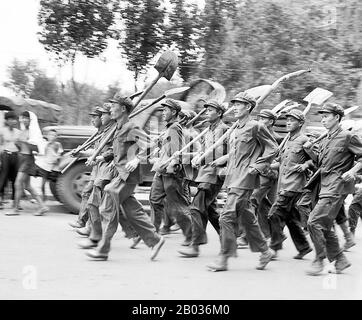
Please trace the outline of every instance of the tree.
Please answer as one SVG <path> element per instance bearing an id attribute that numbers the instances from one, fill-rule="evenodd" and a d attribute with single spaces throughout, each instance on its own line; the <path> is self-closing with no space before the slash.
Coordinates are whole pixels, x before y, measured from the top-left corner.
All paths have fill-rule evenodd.
<path id="1" fill-rule="evenodd" d="M 39 35 L 39 40 L 47 51 L 53 54 L 59 63 L 62 64 L 70 62 L 72 67 L 72 87 L 78 97 L 81 93 L 82 88 L 75 80 L 75 63 L 78 55 L 82 55 L 90 58 L 98 57 L 107 47 L 107 40 L 115 35 L 114 31 L 112 27 L 115 21 L 115 15 L 118 10 L 118 1 L 114 0 L 79 0 L 75 1 L 63 0 L 40 0 L 40 10 L 38 14 L 38 23 L 41 28 Z M 75 114 L 79 119 L 79 111 Z"/>
<path id="2" fill-rule="evenodd" d="M 29 97 L 33 89 L 35 79 L 40 72 L 37 64 L 35 60 L 30 60 L 23 63 L 15 58 L 7 69 L 9 77 L 9 81 L 5 82 L 4 86 L 12 89 L 15 93 L 24 97 Z"/>
<path id="3" fill-rule="evenodd" d="M 130 71 L 134 72 L 135 85 L 135 89 L 137 92 L 137 80 L 139 79 L 139 75 L 144 71 L 150 61 L 158 51 L 162 48 L 163 42 L 163 24 L 165 12 L 160 6 L 160 0 L 147 0 L 143 1 L 139 0 L 124 1 L 124 8 L 120 11 L 124 22 L 124 29 L 123 34 L 120 35 L 120 47 L 123 54 L 127 61 L 127 66 Z"/>
<path id="4" fill-rule="evenodd" d="M 201 16 L 197 5 L 188 3 L 183 0 L 171 0 L 172 9 L 168 17 L 169 23 L 165 31 L 165 42 L 169 44 L 174 44 L 179 52 L 179 60 L 180 58 L 179 68 L 180 74 L 184 81 L 188 81 L 189 79 L 196 70 L 198 65 L 201 49 L 198 43 L 201 37 L 201 31 L 199 28 L 201 20 Z"/>

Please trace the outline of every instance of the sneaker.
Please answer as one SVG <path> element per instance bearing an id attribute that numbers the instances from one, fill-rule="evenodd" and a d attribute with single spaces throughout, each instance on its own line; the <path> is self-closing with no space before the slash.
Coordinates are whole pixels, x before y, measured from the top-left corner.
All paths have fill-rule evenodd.
<path id="1" fill-rule="evenodd" d="M 164 225 L 161 229 L 160 227 L 159 234 L 162 235 L 166 235 L 170 233 L 170 228 L 168 227 L 164 227 Z"/>
<path id="2" fill-rule="evenodd" d="M 5 215 L 8 216 L 12 216 L 19 215 L 19 211 L 15 209 L 11 209 L 13 210 L 9 210 L 5 211 Z"/>
<path id="3" fill-rule="evenodd" d="M 142 240 L 140 236 L 135 236 L 137 237 L 133 237 L 132 240 L 133 243 L 132 244 L 130 247 L 131 249 L 135 249 L 140 242 Z"/>
<path id="4" fill-rule="evenodd" d="M 351 266 L 351 263 L 347 260 L 346 256 L 342 253 L 337 257 L 335 264 L 336 273 L 338 274 L 342 273 L 343 270 Z"/>
<path id="5" fill-rule="evenodd" d="M 186 246 L 186 247 L 191 245 L 192 241 L 190 240 L 185 239 L 181 244 L 181 246 Z"/>
<path id="6" fill-rule="evenodd" d="M 77 221 L 73 222 L 70 222 L 68 223 L 71 227 L 76 228 L 82 228 L 85 226 L 81 224 Z"/>
<path id="7" fill-rule="evenodd" d="M 183 256 L 186 257 L 198 257 L 199 255 L 199 247 L 197 245 L 193 245 L 183 249 L 177 251 Z"/>
<path id="8" fill-rule="evenodd" d="M 76 232 L 80 235 L 88 237 L 90 235 L 90 231 L 88 227 L 84 227 L 82 228 L 78 228 L 77 227 Z"/>
<path id="9" fill-rule="evenodd" d="M 346 242 L 344 246 L 344 251 L 348 251 L 351 247 L 355 246 L 356 244 L 351 236 Z"/>
<path id="10" fill-rule="evenodd" d="M 221 256 L 215 261 L 207 265 L 207 268 L 211 271 L 216 272 L 223 271 L 227 271 L 227 259 L 225 256 Z"/>
<path id="11" fill-rule="evenodd" d="M 97 247 L 98 241 L 94 241 L 88 238 L 87 238 L 83 240 L 79 242 L 78 241 L 78 246 L 82 249 L 89 249 Z"/>
<path id="12" fill-rule="evenodd" d="M 95 249 L 91 249 L 91 250 L 86 251 L 86 255 L 91 258 L 95 260 L 102 261 L 104 261 L 108 259 L 108 254 L 104 254 L 99 252 Z"/>
<path id="13" fill-rule="evenodd" d="M 309 248 L 306 249 L 301 251 L 296 255 L 292 258 L 299 260 L 303 259 L 304 256 L 313 251 L 313 249 L 309 247 Z"/>
<path id="14" fill-rule="evenodd" d="M 49 211 L 49 208 L 47 206 L 43 206 L 45 207 L 39 208 L 41 209 L 33 214 L 36 216 L 41 216 L 45 214 L 45 213 Z"/>
<path id="15" fill-rule="evenodd" d="M 161 236 L 161 237 L 158 243 L 152 247 L 151 254 L 151 260 L 154 260 L 157 256 L 162 246 L 164 245 L 165 241 L 164 237 Z"/>
<path id="16" fill-rule="evenodd" d="M 248 243 L 244 237 L 238 237 L 237 240 L 237 249 L 244 249 L 248 248 Z"/>
<path id="17" fill-rule="evenodd" d="M 266 265 L 272 260 L 274 254 L 273 253 L 269 248 L 268 250 L 264 252 L 260 255 L 259 262 L 259 263 L 256 268 L 257 270 L 261 270 L 265 269 Z"/>
<path id="18" fill-rule="evenodd" d="M 313 276 L 320 275 L 323 271 L 324 267 L 324 263 L 323 259 L 317 258 L 312 263 L 310 269 L 306 271 L 307 274 Z"/>
<path id="19" fill-rule="evenodd" d="M 278 250 L 272 250 L 272 255 L 273 253 L 271 260 L 274 261 L 278 260 L 279 257 Z"/>

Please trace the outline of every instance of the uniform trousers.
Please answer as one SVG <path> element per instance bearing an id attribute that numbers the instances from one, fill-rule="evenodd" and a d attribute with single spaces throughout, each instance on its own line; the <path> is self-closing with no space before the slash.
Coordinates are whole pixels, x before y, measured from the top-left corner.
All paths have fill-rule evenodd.
<path id="1" fill-rule="evenodd" d="M 278 250 L 282 249 L 282 243 L 285 238 L 283 231 L 285 225 L 287 225 L 293 242 L 296 248 L 300 253 L 310 248 L 309 244 L 307 240 L 300 221 L 300 216 L 297 207 L 297 203 L 302 194 L 298 192 L 286 191 L 279 194 L 270 211 L 269 218 L 271 229 L 271 239 L 270 248 L 274 250 Z"/>
<path id="2" fill-rule="evenodd" d="M 222 187 L 222 183 L 217 184 L 205 183 L 200 183 L 198 186 L 197 192 L 193 199 L 190 209 L 192 230 L 192 244 L 195 245 L 207 244 L 207 238 L 206 229 L 208 221 L 210 222 L 218 234 L 220 234 L 219 214 L 217 210 L 216 198 Z"/>
<path id="3" fill-rule="evenodd" d="M 351 232 L 355 232 L 356 226 L 357 228 L 358 218 L 362 218 L 362 188 L 359 188 L 354 195 L 353 199 L 348 210 L 349 222 Z"/>
<path id="4" fill-rule="evenodd" d="M 119 221 L 124 218 L 134 229 L 136 233 L 140 236 L 147 246 L 152 247 L 160 241 L 160 237 L 156 232 L 156 230 L 149 217 L 139 202 L 134 195 L 134 191 L 137 185 L 132 183 L 128 183 L 121 179 L 120 176 L 116 176 L 111 182 L 104 187 L 104 192 L 99 210 L 101 215 L 102 223 L 102 238 L 99 242 L 97 248 L 100 253 L 108 254 L 110 250 L 110 243 L 117 229 Z"/>
<path id="5" fill-rule="evenodd" d="M 191 241 L 192 232 L 191 227 L 191 222 L 189 210 L 189 201 L 185 193 L 185 187 L 182 176 L 174 175 L 167 175 L 155 174 L 152 184 L 150 193 L 151 217 L 157 231 L 159 230 L 164 212 L 164 199 L 167 198 L 167 208 L 171 217 L 175 217 L 177 223 L 180 227 L 187 241 Z"/>
<path id="6" fill-rule="evenodd" d="M 220 227 L 221 254 L 228 257 L 235 256 L 237 248 L 236 240 L 238 228 L 238 219 L 240 218 L 249 246 L 252 252 L 263 252 L 268 250 L 268 246 L 265 238 L 261 230 L 256 217 L 253 206 L 251 204 L 250 198 L 253 190 L 248 190 L 237 188 L 230 188 L 228 191 L 227 199 L 223 210 L 219 217 Z"/>
<path id="7" fill-rule="evenodd" d="M 311 213 L 308 220 L 308 229 L 315 248 L 317 258 L 321 259 L 328 258 L 331 262 L 335 260 L 337 256 L 343 252 L 343 250 L 339 245 L 338 238 L 332 227 L 337 216 L 342 206 L 343 206 L 346 195 L 342 195 L 340 196 L 320 198 Z"/>

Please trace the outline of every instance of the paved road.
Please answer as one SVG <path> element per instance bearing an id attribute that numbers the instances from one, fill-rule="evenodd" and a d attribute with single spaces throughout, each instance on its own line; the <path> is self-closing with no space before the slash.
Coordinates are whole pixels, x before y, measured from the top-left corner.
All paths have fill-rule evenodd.
<path id="1" fill-rule="evenodd" d="M 343 275 L 327 274 L 327 265 L 325 275 L 314 277 L 304 275 L 314 255 L 310 253 L 304 261 L 298 261 L 291 258 L 296 252 L 289 238 L 286 240 L 285 249 L 281 251 L 279 261 L 271 262 L 266 271 L 255 270 L 258 255 L 244 249 L 238 251 L 238 257 L 231 259 L 229 271 L 218 273 L 207 271 L 206 264 L 216 258 L 219 248 L 218 238 L 213 228 L 208 229 L 209 244 L 202 247 L 201 257 L 194 259 L 181 258 L 176 254 L 183 237 L 179 232 L 168 236 L 165 244 L 156 261 L 149 261 L 150 250 L 142 242 L 136 250 L 129 249 L 130 241 L 123 237 L 123 233 L 119 229 L 113 242 L 113 247 L 108 261 L 90 261 L 85 255 L 83 250 L 77 248 L 77 243 L 81 238 L 66 224 L 76 216 L 68 214 L 60 204 L 54 201 L 49 201 L 51 212 L 42 217 L 33 216 L 35 205 L 24 202 L 24 208 L 29 211 L 17 216 L 6 216 L 0 211 L 0 299 L 163 299 L 351 299 L 362 299 L 362 226 L 357 231 L 356 238 L 357 244 L 347 255 L 353 264 Z"/>

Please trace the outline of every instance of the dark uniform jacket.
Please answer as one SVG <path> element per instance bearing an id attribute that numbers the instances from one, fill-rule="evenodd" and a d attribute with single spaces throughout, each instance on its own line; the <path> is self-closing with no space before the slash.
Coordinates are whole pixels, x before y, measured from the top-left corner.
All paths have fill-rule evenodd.
<path id="1" fill-rule="evenodd" d="M 203 164 L 199 169 L 197 177 L 195 181 L 198 183 L 204 183 L 217 184 L 220 180 L 219 175 L 221 168 L 217 167 L 211 167 L 210 163 L 215 160 L 221 157 L 227 153 L 227 141 L 225 140 L 223 144 L 219 146 L 214 149 L 212 154 L 208 156 L 204 159 Z M 228 130 L 228 126 L 221 120 L 215 123 L 210 125 L 208 131 L 205 135 L 201 145 L 201 151 L 204 152 L 211 146 Z"/>
<path id="2" fill-rule="evenodd" d="M 342 179 L 342 175 L 353 167 L 355 161 L 362 161 L 362 142 L 358 136 L 339 127 L 320 142 L 318 160 L 318 165 L 321 178 L 321 189 L 318 197 L 330 197 L 350 194 L 354 193 L 354 181 L 346 182 Z"/>
<path id="3" fill-rule="evenodd" d="M 261 124 L 254 120 L 246 119 L 243 123 L 239 124 L 231 134 L 229 141 L 229 157 L 226 172 L 226 176 L 224 185 L 229 188 L 254 189 L 259 186 L 259 174 L 250 174 L 249 169 L 254 168 L 263 173 L 273 158 L 271 155 L 274 154 L 277 148 L 277 143 L 265 125 Z M 259 157 L 268 158 L 268 160 L 257 161 Z"/>

